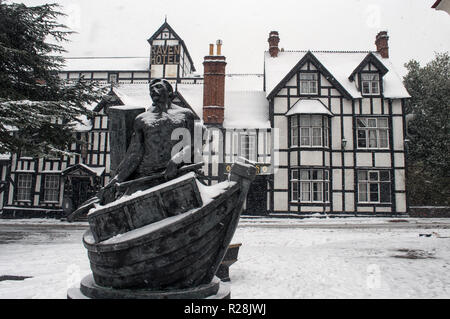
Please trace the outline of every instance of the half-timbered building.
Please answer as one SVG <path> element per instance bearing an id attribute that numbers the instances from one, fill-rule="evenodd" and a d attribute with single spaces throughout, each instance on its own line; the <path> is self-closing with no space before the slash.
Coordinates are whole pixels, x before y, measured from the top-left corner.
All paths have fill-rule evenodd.
<path id="1" fill-rule="evenodd" d="M 258 175 L 249 192 L 245 213 L 254 215 L 279 214 L 309 215 L 318 213 L 331 215 L 402 214 L 407 212 L 405 187 L 404 112 L 405 101 L 409 96 L 388 58 L 388 35 L 383 31 L 376 37 L 377 50 L 372 52 L 312 51 L 286 51 L 278 49 L 279 35 L 273 31 L 269 37 L 269 48 L 264 57 L 264 72 L 260 74 L 227 74 L 226 59 L 221 53 L 222 42 L 218 41 L 217 46 L 211 45 L 203 63 L 204 74 L 197 74 L 191 57 L 184 42 L 166 21 L 148 40 L 150 48 L 148 57 L 107 58 L 101 57 L 68 59 L 66 68 L 60 72 L 60 77 L 69 81 L 82 77 L 111 87 L 110 91 L 99 104 L 88 106 L 95 112 L 95 116 L 76 126 L 74 133 L 81 142 L 73 144 L 70 151 L 79 155 L 56 158 L 31 158 L 23 154 L 14 154 L 0 161 L 3 187 L 3 217 L 19 217 L 64 216 L 90 197 L 114 175 L 110 149 L 111 124 L 108 118 L 111 107 L 116 106 L 134 111 L 151 106 L 148 83 L 154 78 L 166 78 L 175 88 L 174 104 L 191 109 L 197 116 L 197 122 L 207 129 L 200 130 L 200 142 L 203 146 L 202 158 L 204 165 L 205 182 L 213 184 L 226 179 L 232 164 L 239 159 L 257 164 Z"/>

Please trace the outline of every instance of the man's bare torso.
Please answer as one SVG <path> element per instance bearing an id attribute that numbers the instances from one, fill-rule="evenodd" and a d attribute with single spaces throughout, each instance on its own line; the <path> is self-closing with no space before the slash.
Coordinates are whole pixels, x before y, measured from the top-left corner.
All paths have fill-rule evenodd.
<path id="1" fill-rule="evenodd" d="M 137 169 L 137 177 L 147 176 L 155 172 L 164 170 L 171 158 L 173 147 L 180 141 L 172 140 L 172 134 L 175 129 L 180 128 L 185 128 L 191 131 L 194 128 L 188 127 L 193 125 L 193 113 L 187 109 L 172 105 L 167 112 L 156 113 L 150 110 L 138 116 L 135 121 L 135 126 L 136 132 L 142 134 L 144 151 L 142 160 Z"/>

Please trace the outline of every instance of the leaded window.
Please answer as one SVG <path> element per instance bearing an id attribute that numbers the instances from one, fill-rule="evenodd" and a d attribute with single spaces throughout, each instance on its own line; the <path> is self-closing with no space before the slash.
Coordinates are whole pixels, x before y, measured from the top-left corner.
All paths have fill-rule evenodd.
<path id="1" fill-rule="evenodd" d="M 307 72 L 309 73 L 300 73 L 300 94 L 306 94 L 306 95 L 310 94 L 314 94 L 314 95 L 318 94 L 318 73 L 313 72 L 311 73 Z"/>
<path id="2" fill-rule="evenodd" d="M 47 175 L 45 176 L 44 185 L 44 201 L 47 202 L 59 202 L 59 195 L 60 177 L 57 175 Z"/>
<path id="3" fill-rule="evenodd" d="M 30 174 L 20 174 L 18 175 L 17 184 L 17 200 L 20 201 L 31 201 L 32 180 L 32 175 Z"/>
<path id="4" fill-rule="evenodd" d="M 357 127 L 358 149 L 385 149 L 389 148 L 389 137 L 388 118 L 381 117 L 379 118 L 357 118 Z"/>
<path id="5" fill-rule="evenodd" d="M 291 126 L 291 147 L 329 147 L 329 121 L 328 117 L 320 115 L 295 115 L 290 118 Z"/>
<path id="6" fill-rule="evenodd" d="M 378 73 L 362 73 L 361 76 L 361 81 L 362 93 L 365 95 L 379 95 L 380 93 L 380 77 Z"/>
<path id="7" fill-rule="evenodd" d="M 252 161 L 256 162 L 257 155 L 256 140 L 256 135 L 250 134 L 252 135 L 241 135 L 241 141 L 240 156 Z"/>
<path id="8" fill-rule="evenodd" d="M 291 200 L 293 201 L 305 203 L 320 203 L 329 202 L 329 171 L 322 169 L 293 169 L 291 172 Z"/>
<path id="9" fill-rule="evenodd" d="M 359 170 L 358 173 L 358 203 L 391 203 L 391 189 L 390 172 L 386 170 L 382 170 L 378 171 L 374 170 Z"/>

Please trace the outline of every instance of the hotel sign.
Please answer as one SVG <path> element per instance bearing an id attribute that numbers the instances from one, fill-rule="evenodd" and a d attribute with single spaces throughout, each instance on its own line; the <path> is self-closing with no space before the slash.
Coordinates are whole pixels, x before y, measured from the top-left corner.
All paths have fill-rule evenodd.
<path id="1" fill-rule="evenodd" d="M 151 64 L 154 65 L 175 64 L 179 64 L 180 60 L 180 45 L 168 46 L 158 45 L 154 45 L 152 46 L 151 55 Z"/>

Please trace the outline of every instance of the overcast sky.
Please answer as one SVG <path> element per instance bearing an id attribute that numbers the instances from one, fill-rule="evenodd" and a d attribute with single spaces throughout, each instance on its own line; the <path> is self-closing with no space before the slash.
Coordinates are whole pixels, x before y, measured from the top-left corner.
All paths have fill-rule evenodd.
<path id="1" fill-rule="evenodd" d="M 424 64 L 434 58 L 434 52 L 450 51 L 450 15 L 430 8 L 436 0 L 323 0 L 319 1 L 307 0 L 169 0 L 61 0 L 62 10 L 69 15 L 63 22 L 79 33 L 70 37 L 72 41 L 66 46 L 68 50 L 67 56 L 149 56 L 149 46 L 146 40 L 160 27 L 167 15 L 168 22 L 185 42 L 199 74 L 203 72 L 202 59 L 208 52 L 208 44 L 220 39 L 224 42 L 223 53 L 228 60 L 227 73 L 263 73 L 263 52 L 268 49 L 267 38 L 271 30 L 280 32 L 280 47 L 289 50 L 375 50 L 375 37 L 379 30 L 387 30 L 389 34 L 390 55 L 399 72 L 404 75 L 403 64 L 411 59 L 415 59 Z M 19 1 L 29 5 L 36 5 L 52 1 L 38 0 Z"/>

